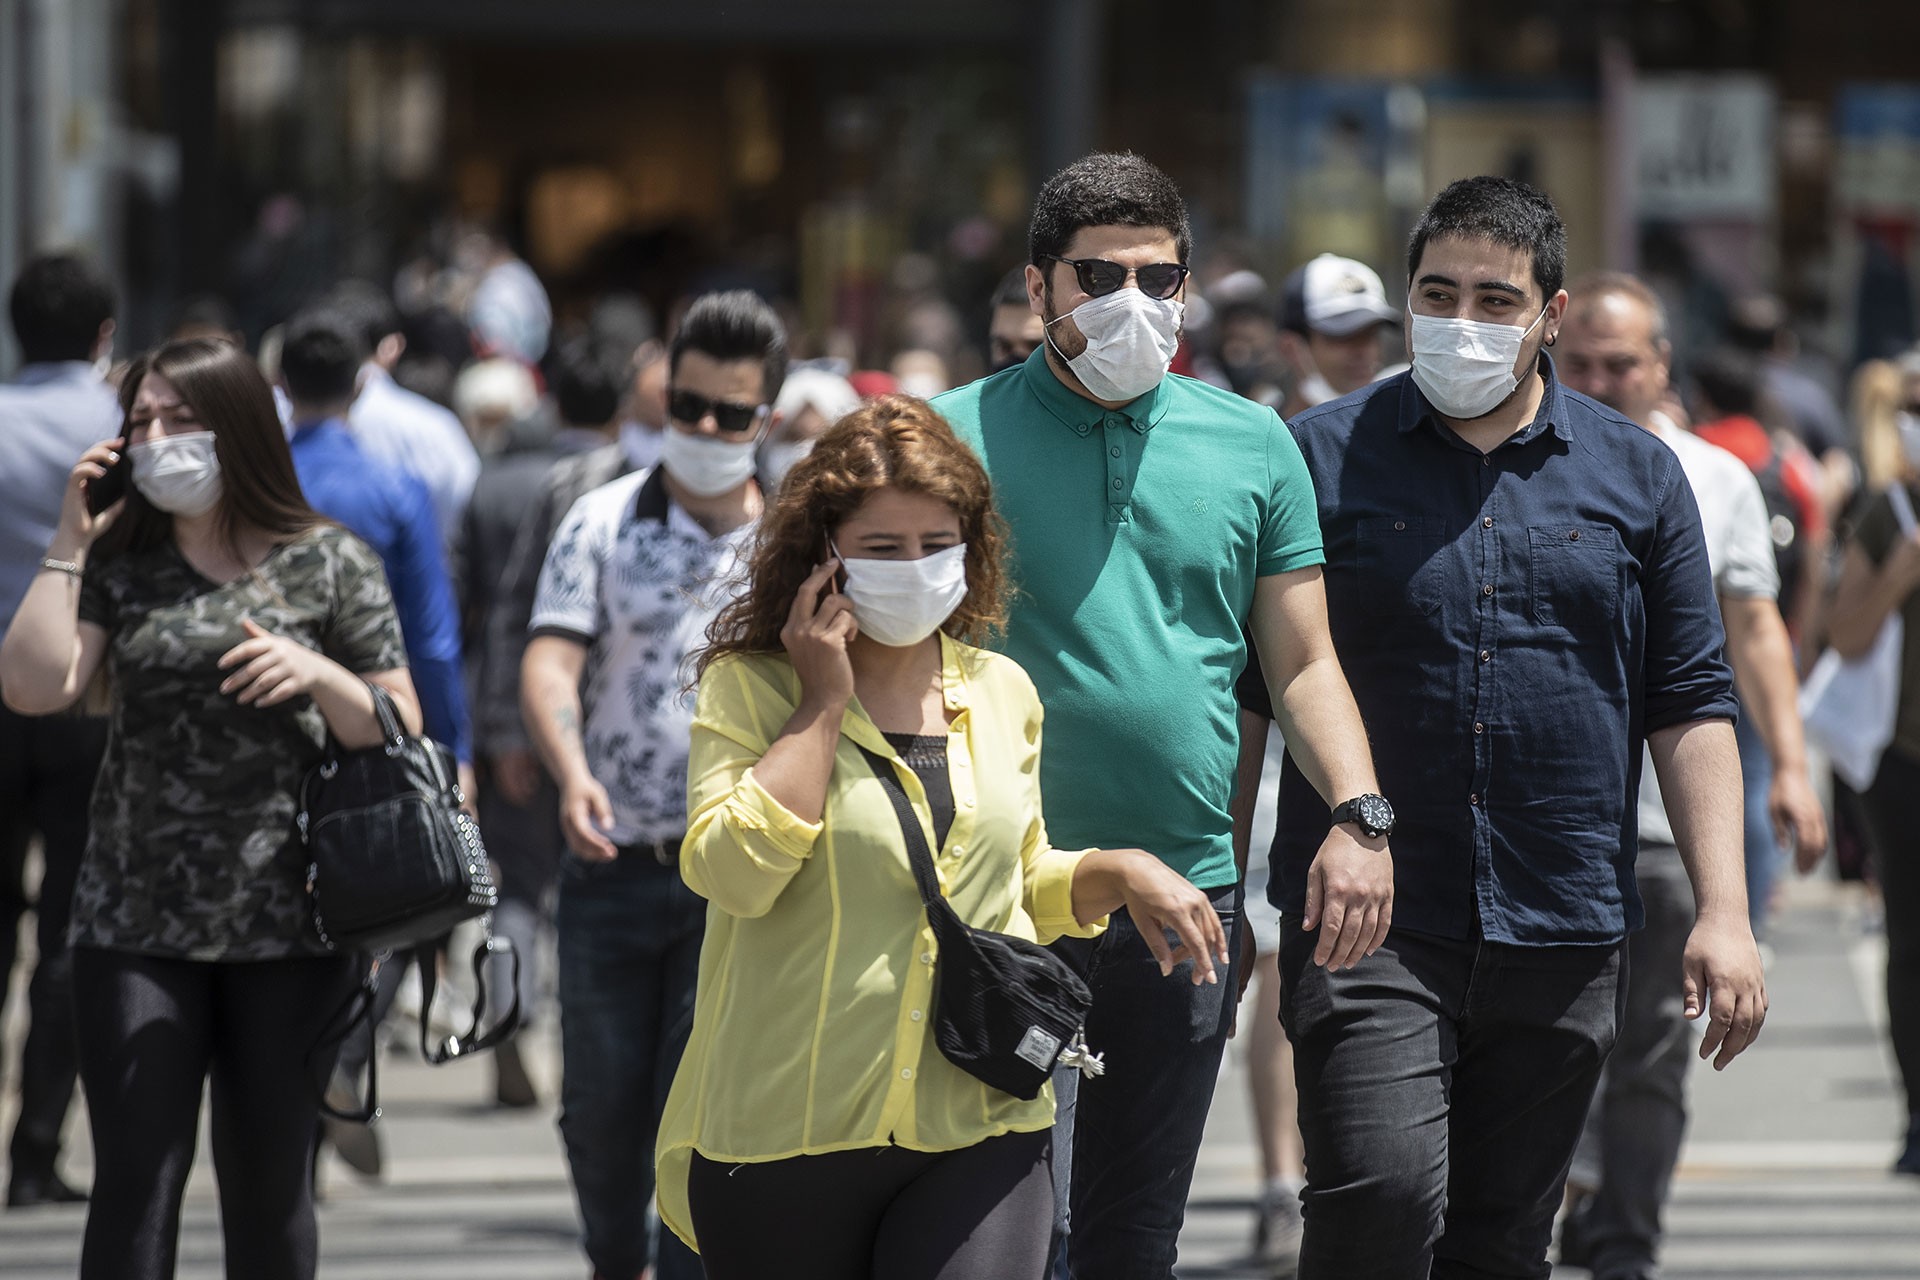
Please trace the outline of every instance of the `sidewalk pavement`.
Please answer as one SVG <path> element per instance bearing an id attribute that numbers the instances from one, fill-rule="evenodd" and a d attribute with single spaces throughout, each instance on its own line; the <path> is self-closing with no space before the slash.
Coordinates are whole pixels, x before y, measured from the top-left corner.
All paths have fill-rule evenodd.
<path id="1" fill-rule="evenodd" d="M 1725 1073 L 1696 1069 L 1692 1093 L 1695 1118 L 1670 1217 L 1666 1280 L 1912 1280 L 1920 1275 L 1920 1180 L 1889 1177 L 1901 1109 L 1878 1025 L 1881 1015 L 1878 935 L 1862 929 L 1857 899 L 1826 886 L 1798 884 L 1776 926 L 1770 1022 L 1760 1043 Z M 490 1106 L 491 1066 L 481 1061 L 431 1069 L 408 1057 L 383 1060 L 387 1178 L 379 1185 L 362 1182 L 329 1154 L 321 1165 L 321 1276 L 329 1280 L 584 1280 L 588 1270 L 577 1249 L 575 1214 L 550 1106 L 510 1113 Z M 1178 1273 L 1184 1280 L 1261 1276 L 1245 1258 L 1252 1228 L 1257 1165 L 1237 1047 L 1229 1055 L 1196 1178 Z M 8 1280 L 52 1280 L 73 1275 L 85 1209 L 52 1208 L 0 1214 L 0 1273 Z M 204 1136 L 187 1200 L 178 1273 L 182 1280 L 210 1280 L 222 1276 L 217 1211 Z M 556 1062 L 550 1019 L 531 1045 L 545 1096 L 552 1097 Z M 91 1175 L 83 1117 L 71 1133 L 67 1169 L 83 1185 Z M 11 1095 L 0 1100 L 0 1126 L 11 1127 Z M 1585 1273 L 1561 1270 L 1555 1280 L 1579 1280 Z"/>

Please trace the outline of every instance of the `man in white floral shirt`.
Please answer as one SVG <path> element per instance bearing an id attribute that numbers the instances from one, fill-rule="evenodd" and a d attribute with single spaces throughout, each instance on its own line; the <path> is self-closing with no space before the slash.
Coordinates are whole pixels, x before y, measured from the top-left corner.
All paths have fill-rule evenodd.
<path id="1" fill-rule="evenodd" d="M 692 707 L 690 657 L 714 617 L 743 584 L 744 558 L 765 499 L 755 475 L 756 449 L 775 425 L 771 406 L 784 377 L 787 345 L 777 316 L 751 292 L 703 296 L 688 310 L 669 356 L 669 420 L 660 463 L 591 491 L 575 504 L 556 532 L 541 573 L 522 670 L 522 709 L 530 737 L 561 791 L 560 820 L 571 854 L 562 873 L 557 917 L 564 1073 L 561 1124 L 596 1280 L 635 1280 L 649 1265 L 647 1206 L 652 1197 L 654 1140 L 659 1114 L 689 1031 L 706 904 L 682 883 L 676 863 L 685 817 L 687 756 Z M 656 1280 L 699 1277 L 699 1262 L 683 1244 L 661 1232 Z"/>

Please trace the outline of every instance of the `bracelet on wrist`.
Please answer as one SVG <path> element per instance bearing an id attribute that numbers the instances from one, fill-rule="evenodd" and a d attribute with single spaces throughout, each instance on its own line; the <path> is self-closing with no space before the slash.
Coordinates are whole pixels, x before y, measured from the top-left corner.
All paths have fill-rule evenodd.
<path id="1" fill-rule="evenodd" d="M 43 557 L 38 564 L 42 570 L 60 572 L 80 580 L 84 575 L 84 568 L 80 563 L 73 561 L 61 560 L 50 557 Z"/>

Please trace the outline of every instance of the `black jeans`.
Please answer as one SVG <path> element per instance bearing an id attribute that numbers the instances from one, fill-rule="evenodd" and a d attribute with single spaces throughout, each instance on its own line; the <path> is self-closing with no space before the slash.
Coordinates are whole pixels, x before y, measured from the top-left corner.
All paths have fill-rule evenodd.
<path id="1" fill-rule="evenodd" d="M 53 1173 L 75 1084 L 77 1070 L 70 957 L 66 942 L 73 890 L 88 835 L 90 797 L 105 745 L 106 725 L 104 718 L 66 715 L 27 718 L 0 708 L 0 959 L 0 1014 L 17 949 L 20 916 L 30 907 L 36 912 L 37 961 L 28 990 L 30 1026 L 22 1051 L 19 1084 L 21 1107 L 9 1147 L 10 1175 L 14 1180 Z M 41 836 L 44 870 L 36 903 L 26 903 L 23 882 L 26 854 L 34 834 Z"/>
<path id="2" fill-rule="evenodd" d="M 1086 1024 L 1086 1044 L 1104 1058 L 1105 1075 L 1079 1079 L 1076 1097 L 1060 1110 L 1055 1130 L 1056 1162 L 1071 1150 L 1071 1170 L 1055 1182 L 1070 1184 L 1070 1230 L 1065 1257 L 1072 1276 L 1098 1280 L 1168 1280 L 1172 1273 L 1189 1190 L 1232 1016 L 1233 972 L 1220 970 L 1218 984 L 1193 986 L 1189 961 L 1164 977 L 1129 914 L 1114 911 L 1107 931 L 1087 948 L 1083 965 L 1094 1002 Z M 1240 888 L 1232 886 L 1209 892 L 1229 942 L 1229 955 L 1238 957 Z"/>
<path id="3" fill-rule="evenodd" d="M 1634 867 L 1647 923 L 1628 940 L 1628 975 L 1624 1017 L 1578 1146 L 1574 1163 L 1575 1179 L 1595 1189 L 1566 1227 L 1567 1240 L 1577 1239 L 1596 1280 L 1638 1280 L 1655 1275 L 1662 1216 L 1687 1125 L 1685 1089 L 1692 1044 L 1684 1009 L 1684 952 L 1696 915 L 1691 884 L 1677 849 L 1669 844 L 1643 844 Z"/>
<path id="4" fill-rule="evenodd" d="M 753 1164 L 716 1163 L 695 1154 L 689 1176 L 689 1203 L 707 1280 L 816 1280 L 1042 1280 L 1052 1222 L 1051 1134 L 1044 1131 L 1001 1135 L 955 1151 L 928 1153 L 897 1147 L 864 1148 Z"/>
<path id="5" fill-rule="evenodd" d="M 1311 963 L 1317 936 L 1287 918 L 1281 936 L 1282 1018 L 1293 1044 L 1307 1170 L 1300 1280 L 1410 1280 L 1548 1276 L 1547 1249 L 1569 1162 L 1619 1020 L 1626 974 L 1622 947 L 1529 947 L 1436 938 L 1395 929 L 1381 949 L 1349 971 L 1333 972 Z"/>
<path id="6" fill-rule="evenodd" d="M 1920 1121 L 1920 762 L 1891 747 L 1883 755 L 1876 779 L 1863 798 L 1873 843 L 1874 864 L 1883 893 L 1887 947 L 1887 993 L 1890 1035 L 1910 1115 Z"/>
<path id="7" fill-rule="evenodd" d="M 330 957 L 225 963 L 167 959 L 93 948 L 74 950 L 81 1072 L 90 1111 L 96 1171 L 80 1266 L 81 1280 L 166 1280 L 174 1274 L 181 1200 L 193 1159 L 203 1086 L 211 1075 L 211 1129 L 227 1274 L 233 1280 L 313 1280 L 317 1254 L 311 1171 L 320 1082 L 332 1065 L 325 1053 L 310 1065 L 307 1060 L 328 1019 L 352 990 L 357 976 L 349 959 Z"/>

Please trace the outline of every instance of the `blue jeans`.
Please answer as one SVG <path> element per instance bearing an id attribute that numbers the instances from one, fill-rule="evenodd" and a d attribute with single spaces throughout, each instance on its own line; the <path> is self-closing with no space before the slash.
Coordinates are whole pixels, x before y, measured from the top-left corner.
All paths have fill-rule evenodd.
<path id="1" fill-rule="evenodd" d="M 1231 1020 L 1235 974 L 1220 971 L 1218 984 L 1193 986 L 1189 961 L 1165 978 L 1131 918 L 1124 910 L 1113 913 L 1108 931 L 1070 959 L 1083 964 L 1094 1002 L 1085 1028 L 1088 1046 L 1103 1057 L 1107 1074 L 1083 1078 L 1057 1114 L 1054 1142 L 1056 1186 L 1069 1186 L 1071 1234 L 1065 1261 L 1072 1276 L 1112 1280 L 1167 1280 L 1171 1276 L 1186 1202 Z M 1228 940 L 1229 955 L 1238 958 L 1239 887 L 1209 891 Z"/>
<path id="2" fill-rule="evenodd" d="M 633 1280 L 647 1267 L 656 1134 L 667 1094 L 690 1032 L 699 953 L 704 932 L 705 903 L 681 881 L 677 866 L 661 864 L 645 853 L 627 853 L 609 863 L 590 864 L 569 856 L 562 869 L 557 910 L 558 982 L 564 1069 L 560 1126 L 583 1222 L 586 1254 L 603 1280 Z M 659 1231 L 656 1280 L 696 1280 L 702 1273 L 696 1256 L 668 1231 Z"/>
<path id="3" fill-rule="evenodd" d="M 1520 946 L 1432 937 L 1395 928 L 1380 950 L 1338 973 L 1311 963 L 1318 936 L 1283 918 L 1281 939 L 1282 1019 L 1293 1044 L 1307 1171 L 1299 1280 L 1480 1280 L 1494 1276 L 1546 1280 L 1549 1239 L 1573 1152 L 1620 1018 L 1626 988 L 1623 946 Z"/>
<path id="4" fill-rule="evenodd" d="M 1756 938 L 1764 941 L 1773 891 L 1781 867 L 1782 853 L 1776 841 L 1768 804 L 1773 774 L 1772 762 L 1754 720 L 1743 703 L 1735 728 L 1737 745 L 1743 778 L 1745 861 L 1751 925 Z"/>

